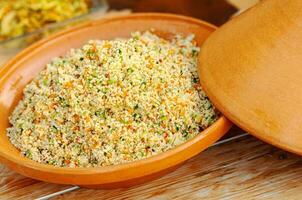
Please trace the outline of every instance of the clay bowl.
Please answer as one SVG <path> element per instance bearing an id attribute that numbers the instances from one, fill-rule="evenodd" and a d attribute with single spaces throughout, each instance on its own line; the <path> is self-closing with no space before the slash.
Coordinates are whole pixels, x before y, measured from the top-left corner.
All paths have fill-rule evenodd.
<path id="1" fill-rule="evenodd" d="M 171 171 L 182 164 L 183 162 L 196 155 L 216 141 L 226 133 L 232 124 L 225 117 L 221 117 L 213 125 L 202 132 L 196 137 L 173 149 L 150 158 L 130 163 L 107 167 L 85 168 L 72 168 L 56 167 L 49 165 L 37 163 L 20 155 L 18 151 L 9 141 L 6 135 L 6 128 L 9 126 L 8 117 L 18 102 L 22 97 L 22 91 L 25 85 L 38 74 L 52 58 L 66 53 L 69 49 L 82 46 L 86 42 L 91 39 L 111 39 L 125 37 L 129 37 L 131 32 L 148 30 L 154 28 L 160 36 L 168 38 L 177 33 L 187 34 L 192 33 L 196 35 L 196 41 L 200 46 L 204 41 L 215 29 L 215 27 L 207 23 L 187 17 L 163 14 L 135 14 L 133 15 L 111 18 L 90 22 L 52 36 L 33 45 L 24 50 L 1 69 L 0 78 L 0 160 L 6 165 L 20 174 L 36 179 L 49 182 L 63 184 L 74 184 L 87 187 L 102 188 L 107 188 L 126 187 L 148 181 L 161 176 Z"/>
<path id="2" fill-rule="evenodd" d="M 302 6 L 302 0 L 293 0 L 286 3 L 281 0 L 267 0 L 261 2 L 257 6 L 228 22 L 209 37 L 203 46 L 203 50 L 199 56 L 200 62 L 200 68 L 199 72 L 203 87 L 212 101 L 221 112 L 233 122 L 242 128 L 257 137 L 269 143 L 294 153 L 302 155 L 302 54 L 302 25 L 301 27 L 302 16 L 301 12 Z"/>

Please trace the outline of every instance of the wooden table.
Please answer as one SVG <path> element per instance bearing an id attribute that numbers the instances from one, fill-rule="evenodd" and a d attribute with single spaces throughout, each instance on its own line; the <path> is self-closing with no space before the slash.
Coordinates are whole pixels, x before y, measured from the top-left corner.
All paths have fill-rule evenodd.
<path id="1" fill-rule="evenodd" d="M 45 199 L 135 199 L 206 199 L 210 200 L 223 199 L 285 199 L 287 200 L 302 199 L 302 185 L 299 178 L 302 176 L 302 161 L 301 157 L 285 152 L 263 142 L 251 136 L 245 134 L 230 138 L 217 144 L 190 160 L 177 170 L 157 180 L 141 185 L 126 189 L 104 190 L 95 190 L 80 188 L 72 186 L 51 184 L 24 177 L 13 172 L 1 164 L 0 183 L 0 199 L 32 199 L 36 198 Z"/>

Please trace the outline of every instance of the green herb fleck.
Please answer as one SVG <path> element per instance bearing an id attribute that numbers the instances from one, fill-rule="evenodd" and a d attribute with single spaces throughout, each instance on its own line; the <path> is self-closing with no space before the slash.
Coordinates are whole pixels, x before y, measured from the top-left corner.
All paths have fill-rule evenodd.
<path id="1" fill-rule="evenodd" d="M 116 83 L 116 80 L 114 79 L 110 79 L 108 83 L 111 85 L 112 84 Z"/>
<path id="2" fill-rule="evenodd" d="M 198 77 L 194 77 L 193 79 L 193 83 L 198 83 L 199 82 L 199 78 Z"/>
<path id="3" fill-rule="evenodd" d="M 134 72 L 134 69 L 130 68 L 128 68 L 127 70 L 127 74 L 128 73 L 130 74 Z"/>
<path id="4" fill-rule="evenodd" d="M 193 49 L 192 52 L 192 56 L 194 56 L 192 57 L 197 56 L 198 52 L 196 49 Z"/>
<path id="5" fill-rule="evenodd" d="M 25 152 L 25 156 L 28 158 L 32 159 L 32 154 L 30 150 L 26 150 Z"/>

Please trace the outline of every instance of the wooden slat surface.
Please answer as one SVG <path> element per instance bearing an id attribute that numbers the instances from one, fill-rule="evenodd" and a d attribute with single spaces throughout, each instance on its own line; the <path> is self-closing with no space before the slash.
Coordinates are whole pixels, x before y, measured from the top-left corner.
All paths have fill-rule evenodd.
<path id="1" fill-rule="evenodd" d="M 51 184 L 39 181 L 34 180 L 15 173 L 3 165 L 0 165 L 0 199 L 8 199 L 6 200 L 12 199 L 16 200 L 27 199 L 32 199 L 47 195 L 70 187 L 70 186 L 65 185 L 61 185 Z"/>
<path id="2" fill-rule="evenodd" d="M 262 142 L 250 136 L 242 139 L 215 147 L 211 148 L 192 159 L 173 173 L 147 184 L 127 189 L 107 190 L 101 190 L 81 189 L 53 198 L 56 199 L 151 199 L 205 199 L 209 200 L 224 199 L 242 199 L 246 200 L 253 199 L 284 199 L 289 200 L 302 199 L 302 186 L 300 178 L 302 175 L 302 161 L 300 157 L 283 151 Z"/>
<path id="3" fill-rule="evenodd" d="M 211 148 L 202 153 L 189 161 L 183 166 L 174 172 L 159 179 L 146 184 L 127 189 L 107 190 L 99 190 L 81 189 L 58 196 L 52 199 L 173 199 L 199 199 L 204 198 L 212 200 L 217 199 L 278 199 L 302 199 L 300 179 L 302 172 L 302 159 L 298 156 L 283 151 L 262 142 L 250 136 L 247 137 Z M 33 180 L 22 176 L 15 173 L 3 166 L 0 166 L 0 199 L 32 199 L 44 196 L 72 187 L 68 186 L 51 184 Z"/>

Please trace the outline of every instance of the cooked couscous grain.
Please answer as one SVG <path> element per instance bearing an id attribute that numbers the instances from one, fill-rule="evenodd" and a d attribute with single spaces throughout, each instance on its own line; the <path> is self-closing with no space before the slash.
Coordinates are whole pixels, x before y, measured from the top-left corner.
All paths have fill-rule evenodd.
<path id="1" fill-rule="evenodd" d="M 30 83 L 24 88 L 24 97 L 13 112 L 10 118 L 11 127 L 6 130 L 11 141 L 25 156 L 38 162 L 59 166 L 78 167 L 89 167 L 113 165 L 137 160 L 149 157 L 168 150 L 197 135 L 202 130 L 212 124 L 217 118 L 217 113 L 201 88 L 196 68 L 197 56 L 199 49 L 193 40 L 193 36 L 183 37 L 178 35 L 171 41 L 161 38 L 150 32 L 139 33 L 135 32 L 130 39 L 102 40 L 91 41 L 80 49 L 73 49 L 66 55 L 55 59 Z"/>

